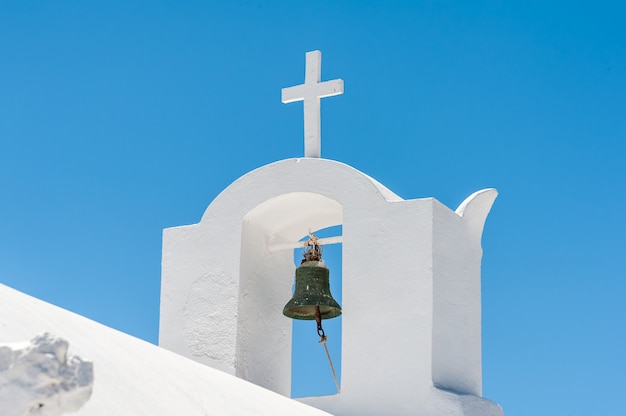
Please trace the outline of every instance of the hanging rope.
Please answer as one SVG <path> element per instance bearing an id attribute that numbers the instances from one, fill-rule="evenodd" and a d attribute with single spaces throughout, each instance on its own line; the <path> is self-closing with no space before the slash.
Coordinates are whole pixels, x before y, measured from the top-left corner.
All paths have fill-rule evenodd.
<path id="1" fill-rule="evenodd" d="M 337 390 L 338 393 L 340 393 L 340 387 L 332 361 L 329 352 L 328 348 L 326 344 L 327 338 L 322 327 L 321 318 L 321 314 L 319 306 L 316 306 L 315 314 L 315 318 L 317 325 L 317 332 L 321 339 L 320 339 L 319 343 L 323 344 L 329 363 Z"/>

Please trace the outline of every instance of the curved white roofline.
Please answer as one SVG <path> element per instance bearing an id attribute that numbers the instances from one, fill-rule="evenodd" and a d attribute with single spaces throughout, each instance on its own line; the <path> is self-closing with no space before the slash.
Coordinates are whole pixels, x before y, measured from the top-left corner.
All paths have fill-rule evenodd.
<path id="1" fill-rule="evenodd" d="M 205 221 L 214 210 L 218 210 L 223 203 L 230 205 L 232 196 L 236 194 L 244 196 L 241 201 L 245 206 L 243 210 L 246 213 L 268 199 L 287 193 L 290 188 L 294 192 L 302 192 L 304 187 L 310 192 L 325 196 L 343 204 L 342 199 L 347 199 L 353 195 L 358 195 L 361 200 L 397 202 L 403 199 L 371 177 L 356 169 L 343 163 L 327 159 L 313 158 L 293 158 L 279 161 L 258 168 L 242 176 L 220 193 L 207 208 L 200 222 Z M 360 192 L 343 192 L 350 189 L 358 190 Z M 337 193 L 337 189 L 342 189 L 341 193 Z"/>

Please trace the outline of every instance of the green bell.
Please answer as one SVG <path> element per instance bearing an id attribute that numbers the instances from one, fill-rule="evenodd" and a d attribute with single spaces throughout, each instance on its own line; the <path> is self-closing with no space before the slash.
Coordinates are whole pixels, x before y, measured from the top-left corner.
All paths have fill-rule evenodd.
<path id="1" fill-rule="evenodd" d="M 308 256 L 305 255 L 305 259 L 296 270 L 296 280 L 294 293 L 292 298 L 285 306 L 283 310 L 284 315 L 293 319 L 308 320 L 312 320 L 316 319 L 316 307 L 319 307 L 319 311 L 321 315 L 321 319 L 329 319 L 341 315 L 341 308 L 337 301 L 331 296 L 329 281 L 329 269 L 324 266 L 322 261 L 312 260 L 308 260 Z"/>

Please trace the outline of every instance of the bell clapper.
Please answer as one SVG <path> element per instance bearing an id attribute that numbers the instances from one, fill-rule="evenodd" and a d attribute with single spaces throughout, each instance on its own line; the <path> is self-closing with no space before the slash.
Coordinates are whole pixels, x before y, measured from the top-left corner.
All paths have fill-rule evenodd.
<path id="1" fill-rule="evenodd" d="M 315 313 L 315 318 L 317 325 L 317 330 L 318 334 L 321 338 L 320 343 L 321 343 L 325 342 L 327 338 L 322 327 L 321 316 L 321 312 L 319 306 L 316 306 Z"/>

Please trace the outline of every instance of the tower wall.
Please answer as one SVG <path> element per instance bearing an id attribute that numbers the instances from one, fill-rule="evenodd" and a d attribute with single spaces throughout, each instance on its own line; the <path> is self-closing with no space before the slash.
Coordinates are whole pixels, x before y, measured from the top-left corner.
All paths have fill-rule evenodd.
<path id="1" fill-rule="evenodd" d="M 481 389 L 480 345 L 480 244 L 481 228 L 497 192 L 488 189 L 472 195 L 455 213 L 431 198 L 405 201 L 363 173 L 338 162 L 309 158 L 284 160 L 258 169 L 237 180 L 213 201 L 198 224 L 164 230 L 160 345 L 197 361 L 228 372 L 282 394 L 290 395 L 291 321 L 282 315 L 282 307 L 290 297 L 294 267 L 291 250 L 273 250 L 281 244 L 295 242 L 308 231 L 343 224 L 343 256 L 342 391 L 339 395 L 305 398 L 300 400 L 337 415 L 502 415 L 499 406 L 479 397 Z"/>

